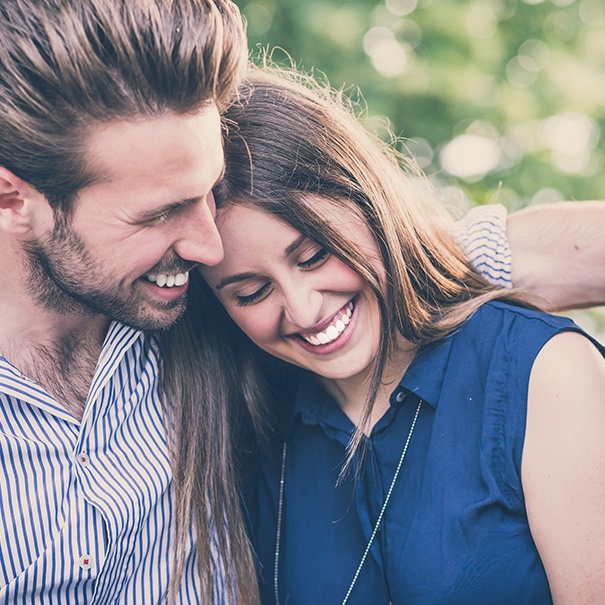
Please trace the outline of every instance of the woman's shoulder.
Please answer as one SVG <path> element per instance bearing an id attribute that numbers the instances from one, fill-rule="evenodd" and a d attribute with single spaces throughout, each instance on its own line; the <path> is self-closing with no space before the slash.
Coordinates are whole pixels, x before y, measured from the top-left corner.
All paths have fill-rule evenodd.
<path id="1" fill-rule="evenodd" d="M 469 318 L 468 323 L 470 327 L 476 324 L 484 325 L 487 322 L 497 322 L 503 324 L 519 324 L 523 327 L 533 323 L 556 330 L 567 329 L 580 329 L 570 318 L 553 314 L 535 309 L 524 307 L 520 305 L 505 301 L 498 300 L 494 300 L 481 305 Z"/>
<path id="2" fill-rule="evenodd" d="M 519 306 L 503 301 L 492 301 L 482 305 L 466 320 L 452 336 L 452 345 L 457 354 L 456 359 L 466 359 L 465 364 L 477 366 L 482 376 L 486 373 L 493 377 L 495 373 L 518 377 L 522 383 L 529 378 L 529 373 L 537 356 L 548 341 L 558 334 L 571 331 L 581 334 L 588 339 L 603 353 L 603 347 L 569 318 Z"/>
<path id="3" fill-rule="evenodd" d="M 492 347 L 497 343 L 507 347 L 519 344 L 530 347 L 532 342 L 540 347 L 557 333 L 570 330 L 584 333 L 580 327 L 570 318 L 551 314 L 538 310 L 527 308 L 504 301 L 491 301 L 484 304 L 475 311 L 459 329 L 457 337 L 467 340 L 471 340 L 475 346 L 483 345 L 487 347 Z"/>

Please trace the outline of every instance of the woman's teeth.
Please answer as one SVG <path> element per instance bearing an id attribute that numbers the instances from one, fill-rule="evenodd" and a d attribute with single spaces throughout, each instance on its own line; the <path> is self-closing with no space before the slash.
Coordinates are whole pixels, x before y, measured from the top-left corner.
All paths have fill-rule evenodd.
<path id="1" fill-rule="evenodd" d="M 350 320 L 354 307 L 353 303 L 351 301 L 347 306 L 346 310 L 341 314 L 336 316 L 331 324 L 326 329 L 321 332 L 316 333 L 312 335 L 306 334 L 305 335 L 301 334 L 302 338 L 309 343 L 315 346 L 324 345 L 334 341 L 344 332 Z"/>
<path id="2" fill-rule="evenodd" d="M 147 277 L 148 281 L 155 283 L 157 286 L 162 287 L 170 288 L 174 286 L 181 286 L 187 283 L 189 278 L 189 271 L 184 273 L 170 274 L 161 273 L 159 274 L 148 274 Z"/>

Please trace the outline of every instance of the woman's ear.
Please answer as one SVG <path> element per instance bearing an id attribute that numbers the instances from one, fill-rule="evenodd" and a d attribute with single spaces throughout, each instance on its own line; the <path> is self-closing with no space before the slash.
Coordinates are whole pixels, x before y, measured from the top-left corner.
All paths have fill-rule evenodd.
<path id="1" fill-rule="evenodd" d="M 40 212 L 52 212 L 45 197 L 35 189 L 6 168 L 0 166 L 0 231 L 17 235 L 26 235 L 40 219 Z"/>

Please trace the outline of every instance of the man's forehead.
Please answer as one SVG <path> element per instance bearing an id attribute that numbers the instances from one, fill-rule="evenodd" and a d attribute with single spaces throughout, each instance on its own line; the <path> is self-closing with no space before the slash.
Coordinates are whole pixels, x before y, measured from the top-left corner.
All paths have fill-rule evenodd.
<path id="1" fill-rule="evenodd" d="M 122 171 L 131 173 L 132 178 L 137 169 L 147 170 L 149 165 L 154 165 L 157 170 L 174 168 L 188 162 L 204 162 L 208 167 L 209 172 L 220 172 L 223 168 L 223 150 L 220 117 L 215 106 L 211 106 L 194 114 L 176 114 L 170 113 L 153 117 L 145 117 L 129 120 L 120 120 L 91 126 L 85 139 L 84 150 L 87 164 L 97 174 L 97 178 L 105 180 Z"/>

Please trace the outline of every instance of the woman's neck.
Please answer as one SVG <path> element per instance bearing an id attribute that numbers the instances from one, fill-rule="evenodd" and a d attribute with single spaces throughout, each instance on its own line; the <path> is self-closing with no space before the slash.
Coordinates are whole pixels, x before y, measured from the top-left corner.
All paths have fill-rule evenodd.
<path id="1" fill-rule="evenodd" d="M 343 411 L 356 426 L 360 426 L 369 392 L 372 367 L 365 372 L 346 379 L 330 379 L 320 378 L 321 383 Z M 376 423 L 383 415 L 389 407 L 389 401 L 391 393 L 398 384 L 410 365 L 417 351 L 418 347 L 406 341 L 401 343 L 391 356 L 387 364 L 373 407 L 370 421 L 364 429 L 364 433 L 369 434 Z"/>

